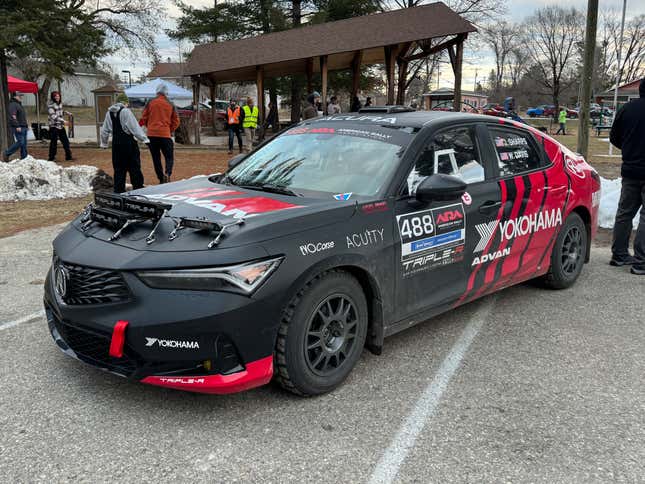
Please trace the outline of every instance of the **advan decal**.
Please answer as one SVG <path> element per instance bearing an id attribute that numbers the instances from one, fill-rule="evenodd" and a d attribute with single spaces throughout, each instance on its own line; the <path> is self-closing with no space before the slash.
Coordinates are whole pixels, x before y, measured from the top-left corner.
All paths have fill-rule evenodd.
<path id="1" fill-rule="evenodd" d="M 463 260 L 463 247 L 465 239 L 465 213 L 462 203 L 415 212 L 397 216 L 397 221 L 401 243 L 401 252 L 403 275 L 408 276 L 418 272 L 453 263 Z"/>

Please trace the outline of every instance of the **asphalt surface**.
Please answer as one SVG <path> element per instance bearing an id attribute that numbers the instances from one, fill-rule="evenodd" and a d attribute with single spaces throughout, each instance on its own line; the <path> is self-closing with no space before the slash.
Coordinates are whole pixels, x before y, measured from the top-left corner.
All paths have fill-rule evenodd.
<path id="1" fill-rule="evenodd" d="M 577 284 L 569 290 L 552 292 L 527 285 L 519 285 L 424 323 L 388 339 L 381 357 L 366 352 L 344 387 L 328 395 L 311 399 L 296 398 L 271 385 L 241 394 L 226 396 L 205 396 L 140 385 L 94 369 L 63 355 L 51 340 L 40 312 L 44 276 L 51 257 L 49 245 L 57 227 L 23 233 L 0 241 L 0 481 L 13 482 L 335 482 L 642 482 L 645 468 L 645 279 L 607 265 L 608 249 L 596 247 Z"/>

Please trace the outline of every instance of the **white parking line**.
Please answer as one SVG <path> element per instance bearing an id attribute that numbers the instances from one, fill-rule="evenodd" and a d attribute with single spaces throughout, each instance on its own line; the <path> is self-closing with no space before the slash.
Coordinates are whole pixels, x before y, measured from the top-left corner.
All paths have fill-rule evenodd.
<path id="1" fill-rule="evenodd" d="M 45 315 L 44 309 L 39 311 L 35 312 L 16 320 L 3 323 L 0 324 L 0 331 L 14 327 L 23 323 L 28 322 Z"/>
<path id="2" fill-rule="evenodd" d="M 494 297 L 491 297 L 475 312 L 431 382 L 426 388 L 378 463 L 371 476 L 369 483 L 373 484 L 392 483 L 396 477 L 409 452 L 413 449 L 416 440 L 423 429 L 427 420 L 433 415 L 452 377 L 456 372 L 470 345 L 490 315 L 494 302 Z"/>

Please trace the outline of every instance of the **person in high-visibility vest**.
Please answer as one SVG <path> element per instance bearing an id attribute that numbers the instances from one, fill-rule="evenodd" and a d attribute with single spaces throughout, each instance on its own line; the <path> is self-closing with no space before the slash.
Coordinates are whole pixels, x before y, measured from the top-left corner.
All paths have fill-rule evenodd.
<path id="1" fill-rule="evenodd" d="M 556 135 L 560 134 L 561 131 L 563 135 L 566 135 L 567 112 L 565 107 L 561 107 L 560 110 L 558 120 L 559 124 L 559 128 L 556 133 Z"/>
<path id="2" fill-rule="evenodd" d="M 251 151 L 253 141 L 257 127 L 259 112 L 258 107 L 254 105 L 254 100 L 248 96 L 246 105 L 243 108 L 243 116 L 242 123 L 246 139 L 247 147 L 247 151 Z"/>
<path id="3" fill-rule="evenodd" d="M 241 118 L 242 116 L 240 108 L 234 99 L 231 99 L 227 111 L 228 139 L 228 154 L 232 154 L 234 137 L 237 137 L 239 150 L 241 154 L 243 150 L 243 144 L 241 135 L 240 124 Z"/>

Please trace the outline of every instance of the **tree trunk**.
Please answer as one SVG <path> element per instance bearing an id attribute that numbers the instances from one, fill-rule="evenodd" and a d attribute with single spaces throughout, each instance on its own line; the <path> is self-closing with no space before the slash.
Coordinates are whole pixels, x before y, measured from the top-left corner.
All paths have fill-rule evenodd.
<path id="1" fill-rule="evenodd" d="M 42 85 L 39 89 L 38 95 L 39 97 L 39 107 L 40 113 L 46 112 L 48 101 L 49 90 L 51 85 L 51 79 L 45 78 Z"/>
<path id="2" fill-rule="evenodd" d="M 8 104 L 9 98 L 7 74 L 6 56 L 4 49 L 0 49 L 0 148 L 3 154 L 8 147 L 11 136 L 8 121 Z"/>

